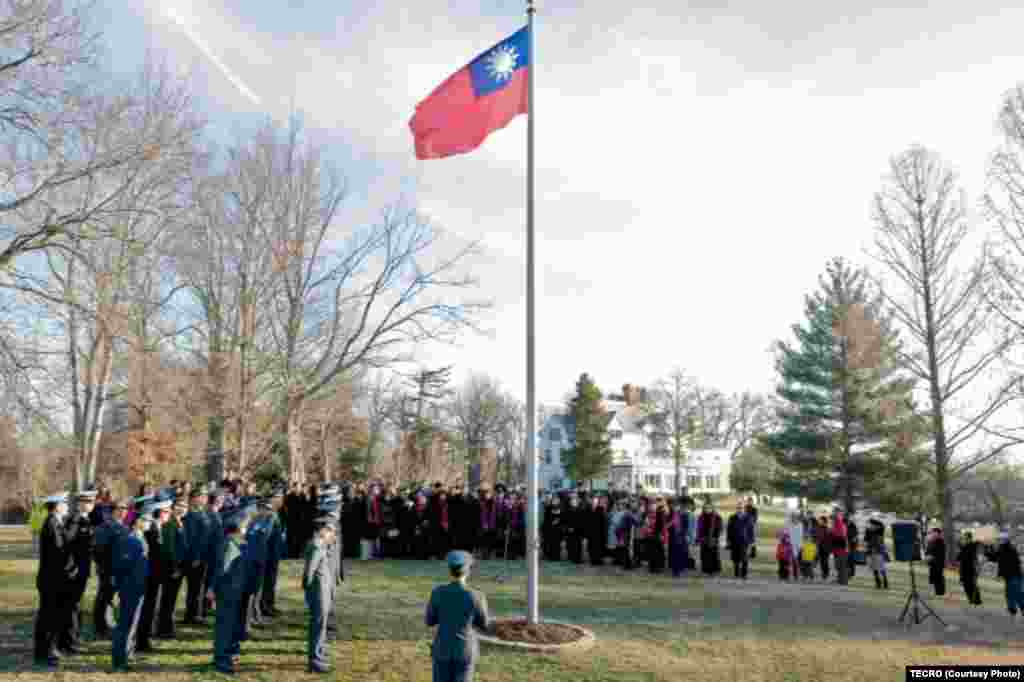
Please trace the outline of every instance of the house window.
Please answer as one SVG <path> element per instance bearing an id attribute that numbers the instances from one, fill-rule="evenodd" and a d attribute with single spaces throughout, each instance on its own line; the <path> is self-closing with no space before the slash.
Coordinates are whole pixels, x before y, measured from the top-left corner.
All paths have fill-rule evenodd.
<path id="1" fill-rule="evenodd" d="M 645 487 L 655 489 L 661 489 L 661 474 L 644 474 L 644 483 Z"/>
<path id="2" fill-rule="evenodd" d="M 561 430 L 556 427 L 551 427 L 549 431 L 548 437 L 551 442 L 561 442 Z"/>
<path id="3" fill-rule="evenodd" d="M 544 452 L 544 465 L 552 465 L 552 453 L 550 449 L 546 449 Z"/>
<path id="4" fill-rule="evenodd" d="M 614 430 L 610 432 L 610 439 L 613 440 L 621 439 L 623 436 L 623 432 L 620 430 Z"/>
<path id="5" fill-rule="evenodd" d="M 721 486 L 719 486 L 720 477 L 717 475 L 708 475 L 705 477 L 706 481 L 706 487 L 709 489 L 717 489 Z"/>
<path id="6" fill-rule="evenodd" d="M 687 475 L 687 482 L 688 488 L 693 489 L 701 489 L 701 477 L 698 475 Z"/>
<path id="7" fill-rule="evenodd" d="M 676 476 L 673 474 L 669 474 L 671 475 L 666 475 L 666 488 L 676 492 L 677 489 L 676 480 Z"/>

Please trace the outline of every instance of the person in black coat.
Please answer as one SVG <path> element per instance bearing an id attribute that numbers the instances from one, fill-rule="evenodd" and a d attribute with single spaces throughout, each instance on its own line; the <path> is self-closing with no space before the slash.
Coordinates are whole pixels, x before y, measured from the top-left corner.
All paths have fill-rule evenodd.
<path id="1" fill-rule="evenodd" d="M 933 586 L 936 596 L 944 596 L 946 589 L 946 584 L 944 571 L 946 559 L 946 545 L 940 528 L 934 528 L 926 548 L 926 553 L 929 569 L 929 583 Z"/>
<path id="2" fill-rule="evenodd" d="M 607 513 L 600 503 L 600 499 L 595 496 L 591 501 L 590 508 L 584 512 L 586 530 L 587 552 L 591 564 L 595 566 L 603 565 L 607 540 Z"/>
<path id="3" fill-rule="evenodd" d="M 66 607 L 72 584 L 77 576 L 77 566 L 67 547 L 64 524 L 68 511 L 65 496 L 54 496 L 47 500 L 48 515 L 40 532 L 40 550 L 36 583 L 39 594 L 39 604 L 34 633 L 34 658 L 36 663 L 55 666 L 59 663 L 58 638 L 66 619 Z"/>
<path id="4" fill-rule="evenodd" d="M 203 612 L 202 606 L 207 578 L 210 535 L 210 520 L 206 511 L 207 499 L 206 491 L 201 487 L 196 487 L 190 493 L 189 505 L 191 509 L 184 515 L 183 526 L 186 548 L 185 553 L 186 607 L 184 624 L 197 624 Z"/>
<path id="5" fill-rule="evenodd" d="M 969 532 L 965 532 L 960 546 L 957 560 L 959 565 L 960 581 L 963 586 L 966 596 L 970 604 L 978 606 L 982 604 L 978 580 L 979 575 L 978 566 L 978 543 L 974 542 L 973 535 Z"/>
<path id="6" fill-rule="evenodd" d="M 1008 533 L 1002 532 L 999 537 L 999 544 L 997 548 L 986 547 L 985 554 L 988 560 L 997 564 L 998 568 L 997 576 L 1005 581 L 1007 608 L 1012 620 L 1015 620 L 1018 612 L 1024 613 L 1024 588 L 1022 588 L 1022 571 L 1021 560 L 1018 550 L 1010 540 Z"/>
<path id="7" fill-rule="evenodd" d="M 543 515 L 541 530 L 543 553 L 546 560 L 551 561 L 561 561 L 562 530 L 561 507 L 560 502 L 547 496 L 544 502 Z"/>
<path id="8" fill-rule="evenodd" d="M 95 539 L 95 529 L 90 515 L 97 495 L 96 491 L 85 491 L 77 494 L 75 500 L 76 509 L 66 526 L 66 539 L 68 550 L 77 568 L 77 576 L 70 587 L 67 617 L 58 640 L 59 649 L 70 654 L 79 653 L 81 641 L 81 603 L 90 577 Z"/>
<path id="9" fill-rule="evenodd" d="M 382 520 L 379 540 L 381 558 L 397 558 L 399 534 L 398 517 L 401 501 L 393 487 L 388 487 L 382 496 L 380 505 Z"/>
<path id="10" fill-rule="evenodd" d="M 284 510 L 283 515 L 287 531 L 287 558 L 291 559 L 301 557 L 304 548 L 300 545 L 301 539 L 302 510 L 304 503 L 304 496 L 298 483 L 293 483 L 284 500 Z"/>
<path id="11" fill-rule="evenodd" d="M 111 608 L 115 591 L 112 582 L 113 555 L 121 537 L 131 531 L 124 523 L 128 508 L 127 504 L 121 501 L 112 504 L 113 509 L 109 518 L 96 529 L 94 540 L 94 559 L 97 569 L 97 589 L 93 606 L 94 632 L 99 639 L 109 637 L 115 621 Z"/>
<path id="12" fill-rule="evenodd" d="M 582 547 L 586 529 L 582 509 L 580 509 L 578 497 L 574 495 L 569 498 L 569 510 L 564 516 L 563 524 L 567 538 L 566 542 L 569 560 L 577 564 L 583 564 Z"/>
<path id="13" fill-rule="evenodd" d="M 164 585 L 173 567 L 167 564 L 167 558 L 162 546 L 162 527 L 169 519 L 172 502 L 168 500 L 154 503 L 142 512 L 153 519 L 144 534 L 147 547 L 149 569 L 145 583 L 145 594 L 138 626 L 136 651 L 143 653 L 153 652 L 152 641 L 157 610 L 161 600 Z"/>

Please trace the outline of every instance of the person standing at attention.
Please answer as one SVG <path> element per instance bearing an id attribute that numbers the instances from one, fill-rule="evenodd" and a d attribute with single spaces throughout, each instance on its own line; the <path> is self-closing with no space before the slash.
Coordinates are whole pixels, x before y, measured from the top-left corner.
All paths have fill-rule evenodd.
<path id="1" fill-rule="evenodd" d="M 433 682 L 472 682 L 474 666 L 479 656 L 479 642 L 474 628 L 487 632 L 492 628 L 484 595 L 467 587 L 466 582 L 472 562 L 472 556 L 462 550 L 448 553 L 447 559 L 451 582 L 433 589 L 426 609 L 425 622 L 428 627 L 438 626 L 431 649 L 433 665 Z"/>

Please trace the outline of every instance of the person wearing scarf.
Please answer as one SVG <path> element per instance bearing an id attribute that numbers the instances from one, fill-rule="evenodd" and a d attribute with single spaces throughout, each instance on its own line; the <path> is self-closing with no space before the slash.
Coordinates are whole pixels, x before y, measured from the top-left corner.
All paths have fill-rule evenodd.
<path id="1" fill-rule="evenodd" d="M 776 559 L 778 563 L 778 574 L 781 581 L 789 581 L 791 569 L 794 561 L 794 547 L 791 541 L 789 529 L 781 530 L 779 542 L 776 549 Z"/>
<path id="2" fill-rule="evenodd" d="M 525 500 L 521 494 L 516 493 L 513 500 L 510 522 L 511 534 L 511 540 L 509 545 L 510 559 L 516 559 L 525 556 L 526 552 L 525 522 L 526 520 L 526 504 Z"/>
<path id="3" fill-rule="evenodd" d="M 442 488 L 436 488 L 430 500 L 432 536 L 430 551 L 431 555 L 440 558 L 447 556 L 451 543 L 450 510 L 446 491 Z"/>
<path id="4" fill-rule="evenodd" d="M 666 543 L 669 548 L 669 564 L 674 578 L 678 578 L 688 570 L 688 554 L 687 535 L 689 524 L 689 517 L 681 500 L 669 501 L 670 515 L 666 530 L 667 532 Z"/>
<path id="5" fill-rule="evenodd" d="M 420 493 L 415 497 L 415 506 L 413 510 L 413 526 L 414 540 L 413 538 L 414 552 L 417 559 L 424 560 L 428 559 L 430 555 L 430 540 L 431 526 L 430 511 L 428 507 L 427 499 L 424 494 Z"/>
<path id="6" fill-rule="evenodd" d="M 478 544 L 483 559 L 490 559 L 493 548 L 496 542 L 497 518 L 497 504 L 490 491 L 485 489 L 483 492 L 483 498 L 480 503 L 480 532 Z"/>
<path id="7" fill-rule="evenodd" d="M 374 558 L 379 557 L 379 541 L 381 529 L 383 525 L 383 515 L 381 507 L 381 500 L 378 487 L 373 486 L 367 499 L 367 512 L 363 538 L 370 542 L 370 558 Z"/>
<path id="8" fill-rule="evenodd" d="M 701 569 L 703 573 L 709 576 L 721 573 L 720 542 L 722 531 L 722 518 L 713 508 L 711 504 L 705 504 L 698 521 L 696 542 L 700 547 Z"/>
<path id="9" fill-rule="evenodd" d="M 849 577 L 848 546 L 848 530 L 845 523 L 842 512 L 838 511 L 834 512 L 832 528 L 830 530 L 830 534 L 834 559 L 837 575 L 837 583 L 841 585 L 847 585 Z"/>
<path id="10" fill-rule="evenodd" d="M 664 571 L 667 539 L 667 525 L 666 521 L 667 511 L 664 498 L 658 497 L 655 505 L 648 513 L 646 529 L 646 535 L 648 547 L 649 567 L 649 572 L 655 575 Z"/>

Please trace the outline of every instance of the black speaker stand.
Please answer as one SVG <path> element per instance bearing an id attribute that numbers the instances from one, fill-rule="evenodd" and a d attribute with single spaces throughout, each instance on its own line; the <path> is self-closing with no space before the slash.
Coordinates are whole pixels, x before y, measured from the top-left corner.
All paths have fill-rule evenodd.
<path id="1" fill-rule="evenodd" d="M 914 561 L 910 561 L 909 564 L 911 583 L 911 590 L 901 614 L 898 622 L 902 624 L 907 616 L 912 614 L 914 624 L 918 625 L 925 621 L 929 616 L 933 617 L 944 626 L 947 625 L 927 603 L 919 593 L 916 584 L 916 578 L 914 568 Z M 922 614 L 922 607 L 926 613 Z M 909 620 L 907 625 L 910 625 Z"/>

